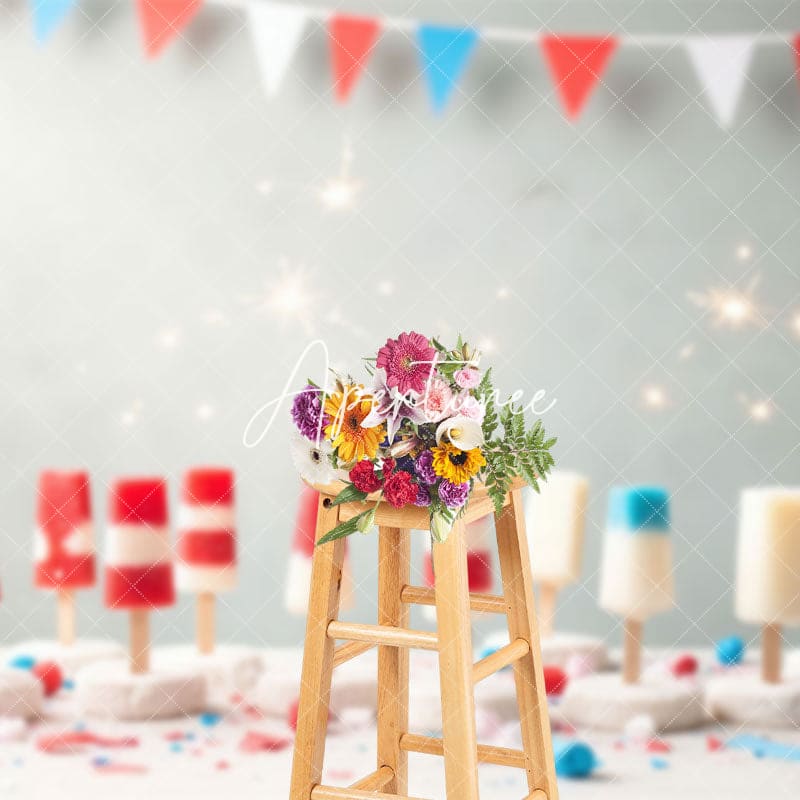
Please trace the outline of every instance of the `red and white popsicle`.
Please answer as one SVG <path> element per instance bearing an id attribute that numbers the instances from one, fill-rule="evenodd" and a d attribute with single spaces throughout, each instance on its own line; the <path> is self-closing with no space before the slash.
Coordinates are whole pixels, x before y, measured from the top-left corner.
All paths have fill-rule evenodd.
<path id="1" fill-rule="evenodd" d="M 287 572 L 287 581 L 285 589 L 285 606 L 291 614 L 304 615 L 307 611 L 311 580 L 312 561 L 315 544 L 316 526 L 319 501 L 319 493 L 306 483 L 302 483 L 294 528 Z M 340 596 L 340 606 L 345 609 L 352 607 L 353 603 L 352 590 L 352 581 L 347 553 L 345 558 Z"/>
<path id="2" fill-rule="evenodd" d="M 58 637 L 61 644 L 72 645 L 75 639 L 75 623 L 74 590 L 93 587 L 95 580 L 95 559 L 89 477 L 87 472 L 80 470 L 67 471 L 45 470 L 39 476 L 36 510 L 36 526 L 34 534 L 34 583 L 39 588 L 56 591 L 58 606 Z"/>
<path id="3" fill-rule="evenodd" d="M 232 469 L 215 467 L 193 468 L 184 475 L 179 514 L 176 575 L 177 586 L 180 591 L 195 593 L 197 597 L 197 613 L 196 636 L 198 649 L 202 653 L 213 652 L 215 644 L 215 629 L 214 610 L 216 594 L 232 590 L 236 583 L 236 545 L 234 491 L 235 478 Z"/>
<path id="4" fill-rule="evenodd" d="M 488 515 L 465 525 L 465 536 L 467 548 L 467 559 L 468 581 L 470 592 L 484 593 L 490 592 L 494 584 L 492 545 L 493 534 L 492 515 Z M 426 537 L 426 548 L 423 569 L 424 580 L 427 586 L 433 588 L 435 581 L 431 549 L 430 537 Z M 425 607 L 430 614 L 434 614 L 432 607 Z"/>
<path id="5" fill-rule="evenodd" d="M 108 608 L 130 611 L 130 656 L 131 670 L 136 673 L 148 672 L 149 666 L 149 614 L 152 609 L 173 605 L 176 600 L 169 537 L 166 480 L 157 477 L 149 478 L 126 478 L 118 480 L 111 486 L 108 511 L 110 525 L 108 533 L 105 572 L 105 603 Z"/>

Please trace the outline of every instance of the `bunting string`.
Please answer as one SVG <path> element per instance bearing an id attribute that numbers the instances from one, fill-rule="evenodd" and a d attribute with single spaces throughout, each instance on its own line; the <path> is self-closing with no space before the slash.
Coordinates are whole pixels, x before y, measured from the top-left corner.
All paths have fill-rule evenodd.
<path id="1" fill-rule="evenodd" d="M 800 33 L 772 29 L 744 34 L 706 34 L 695 31 L 683 34 L 611 33 L 589 35 L 511 27 L 436 24 L 406 17 L 355 16 L 323 7 L 291 4 L 270 0 L 135 0 L 145 53 L 152 59 L 161 55 L 201 11 L 204 4 L 240 9 L 246 13 L 266 94 L 273 97 L 279 91 L 310 20 L 327 28 L 334 95 L 341 104 L 349 101 L 383 32 L 398 31 L 405 33 L 418 49 L 421 69 L 435 113 L 443 113 L 457 85 L 467 71 L 471 58 L 481 41 L 534 45 L 539 49 L 567 119 L 577 120 L 620 47 L 684 48 L 703 90 L 703 96 L 722 128 L 732 125 L 755 47 L 763 45 L 791 46 L 795 53 L 795 69 L 800 68 Z M 30 0 L 35 37 L 42 43 L 50 37 L 80 0 Z"/>

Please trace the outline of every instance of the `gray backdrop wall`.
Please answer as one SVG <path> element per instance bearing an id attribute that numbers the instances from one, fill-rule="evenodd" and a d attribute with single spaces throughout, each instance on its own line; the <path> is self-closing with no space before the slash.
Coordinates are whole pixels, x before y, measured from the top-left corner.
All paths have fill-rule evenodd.
<path id="1" fill-rule="evenodd" d="M 264 98 L 249 34 L 241 11 L 208 6 L 184 38 L 152 64 L 143 59 L 131 3 L 85 3 L 44 48 L 34 44 L 26 3 L 3 0 L 0 16 L 1 343 L 0 446 L 0 640 L 53 631 L 53 601 L 31 589 L 31 531 L 36 476 L 42 467 L 84 465 L 92 470 L 99 541 L 103 540 L 106 485 L 116 474 L 165 473 L 175 492 L 182 469 L 198 462 L 227 462 L 238 469 L 242 584 L 219 611 L 222 637 L 243 641 L 298 642 L 303 622 L 284 613 L 281 598 L 298 485 L 289 461 L 284 424 L 253 451 L 241 446 L 243 428 L 256 407 L 278 394 L 306 341 L 321 335 L 338 365 L 353 365 L 400 329 L 465 336 L 484 345 L 504 389 L 544 389 L 559 402 L 545 420 L 559 438 L 560 464 L 587 474 L 593 482 L 583 584 L 565 592 L 558 622 L 617 638 L 619 623 L 596 607 L 595 596 L 607 488 L 620 482 L 661 481 L 673 490 L 679 607 L 652 622 L 651 640 L 667 644 L 704 643 L 730 631 L 755 632 L 734 622 L 732 589 L 737 495 L 743 485 L 798 482 L 799 334 L 791 325 L 800 305 L 797 265 L 800 176 L 800 98 L 790 47 L 757 48 L 734 127 L 725 132 L 714 122 L 684 49 L 620 50 L 578 125 L 566 123 L 535 45 L 482 44 L 445 115 L 431 113 L 412 44 L 403 33 L 386 34 L 348 107 L 333 103 L 324 31 L 312 23 L 277 99 Z M 380 3 L 381 9 L 444 22 L 546 26 L 559 31 L 728 32 L 800 29 L 800 11 L 781 2 L 669 3 L 450 3 L 426 1 Z M 749 288 L 758 275 L 756 318 L 737 330 L 715 324 L 713 310 L 698 303 L 712 289 Z M 346 141 L 352 150 L 351 177 L 361 183 L 354 207 L 336 211 L 321 204 L 318 191 L 339 173 Z M 359 538 L 352 562 L 361 587 L 358 616 L 373 613 L 375 541 Z M 124 615 L 103 612 L 98 591 L 81 597 L 81 631 L 123 634 Z M 192 602 L 185 598 L 154 625 L 159 641 L 191 636 Z M 373 12 L 379 5 L 351 0 L 344 9 Z M 760 403 L 769 419 L 753 419 L 750 406 Z M 321 370 L 318 358 L 302 374 Z"/>

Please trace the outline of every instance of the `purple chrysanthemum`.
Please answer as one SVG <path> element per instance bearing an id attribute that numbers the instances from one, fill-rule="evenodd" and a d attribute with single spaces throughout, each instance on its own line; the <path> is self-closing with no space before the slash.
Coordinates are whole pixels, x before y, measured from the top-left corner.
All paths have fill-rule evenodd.
<path id="1" fill-rule="evenodd" d="M 436 483 L 437 477 L 433 469 L 433 454 L 431 450 L 424 450 L 417 458 L 415 462 L 414 469 L 420 481 L 428 485 Z"/>
<path id="2" fill-rule="evenodd" d="M 422 507 L 427 507 L 431 505 L 431 500 L 428 488 L 422 485 L 418 485 L 417 490 L 417 497 L 414 503 L 415 506 Z"/>
<path id="3" fill-rule="evenodd" d="M 469 494 L 470 486 L 468 482 L 457 484 L 453 483 L 443 478 L 438 488 L 438 493 L 440 498 L 448 508 L 459 508 L 465 504 Z"/>
<path id="4" fill-rule="evenodd" d="M 301 391 L 296 394 L 292 404 L 291 413 L 294 422 L 299 432 L 308 439 L 314 441 L 321 438 L 325 423 L 322 407 L 322 391 L 309 384 Z"/>

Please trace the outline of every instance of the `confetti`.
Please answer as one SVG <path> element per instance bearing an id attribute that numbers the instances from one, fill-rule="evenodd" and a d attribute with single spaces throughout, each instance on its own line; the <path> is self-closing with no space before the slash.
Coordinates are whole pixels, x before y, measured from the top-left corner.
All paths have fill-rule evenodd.
<path id="1" fill-rule="evenodd" d="M 733 737 L 725 744 L 727 748 L 746 750 L 758 758 L 773 758 L 787 761 L 800 762 L 800 745 L 783 744 L 766 738 L 753 735 L 744 734 Z"/>
<path id="2" fill-rule="evenodd" d="M 291 738 L 256 732 L 254 731 L 248 731 L 239 744 L 239 749 L 244 752 L 252 753 L 263 752 L 277 752 L 285 749 L 291 746 L 292 742 Z"/>
<path id="3" fill-rule="evenodd" d="M 99 735 L 83 730 L 74 730 L 51 735 L 40 736 L 36 741 L 36 748 L 42 752 L 53 754 L 74 753 L 79 753 L 87 746 L 95 746 L 107 748 L 127 748 L 139 746 L 139 740 L 134 737 L 108 737 Z"/>
<path id="4" fill-rule="evenodd" d="M 652 768 L 658 770 L 664 770 L 669 768 L 669 762 L 665 759 L 657 757 L 653 757 L 650 761 Z"/>

